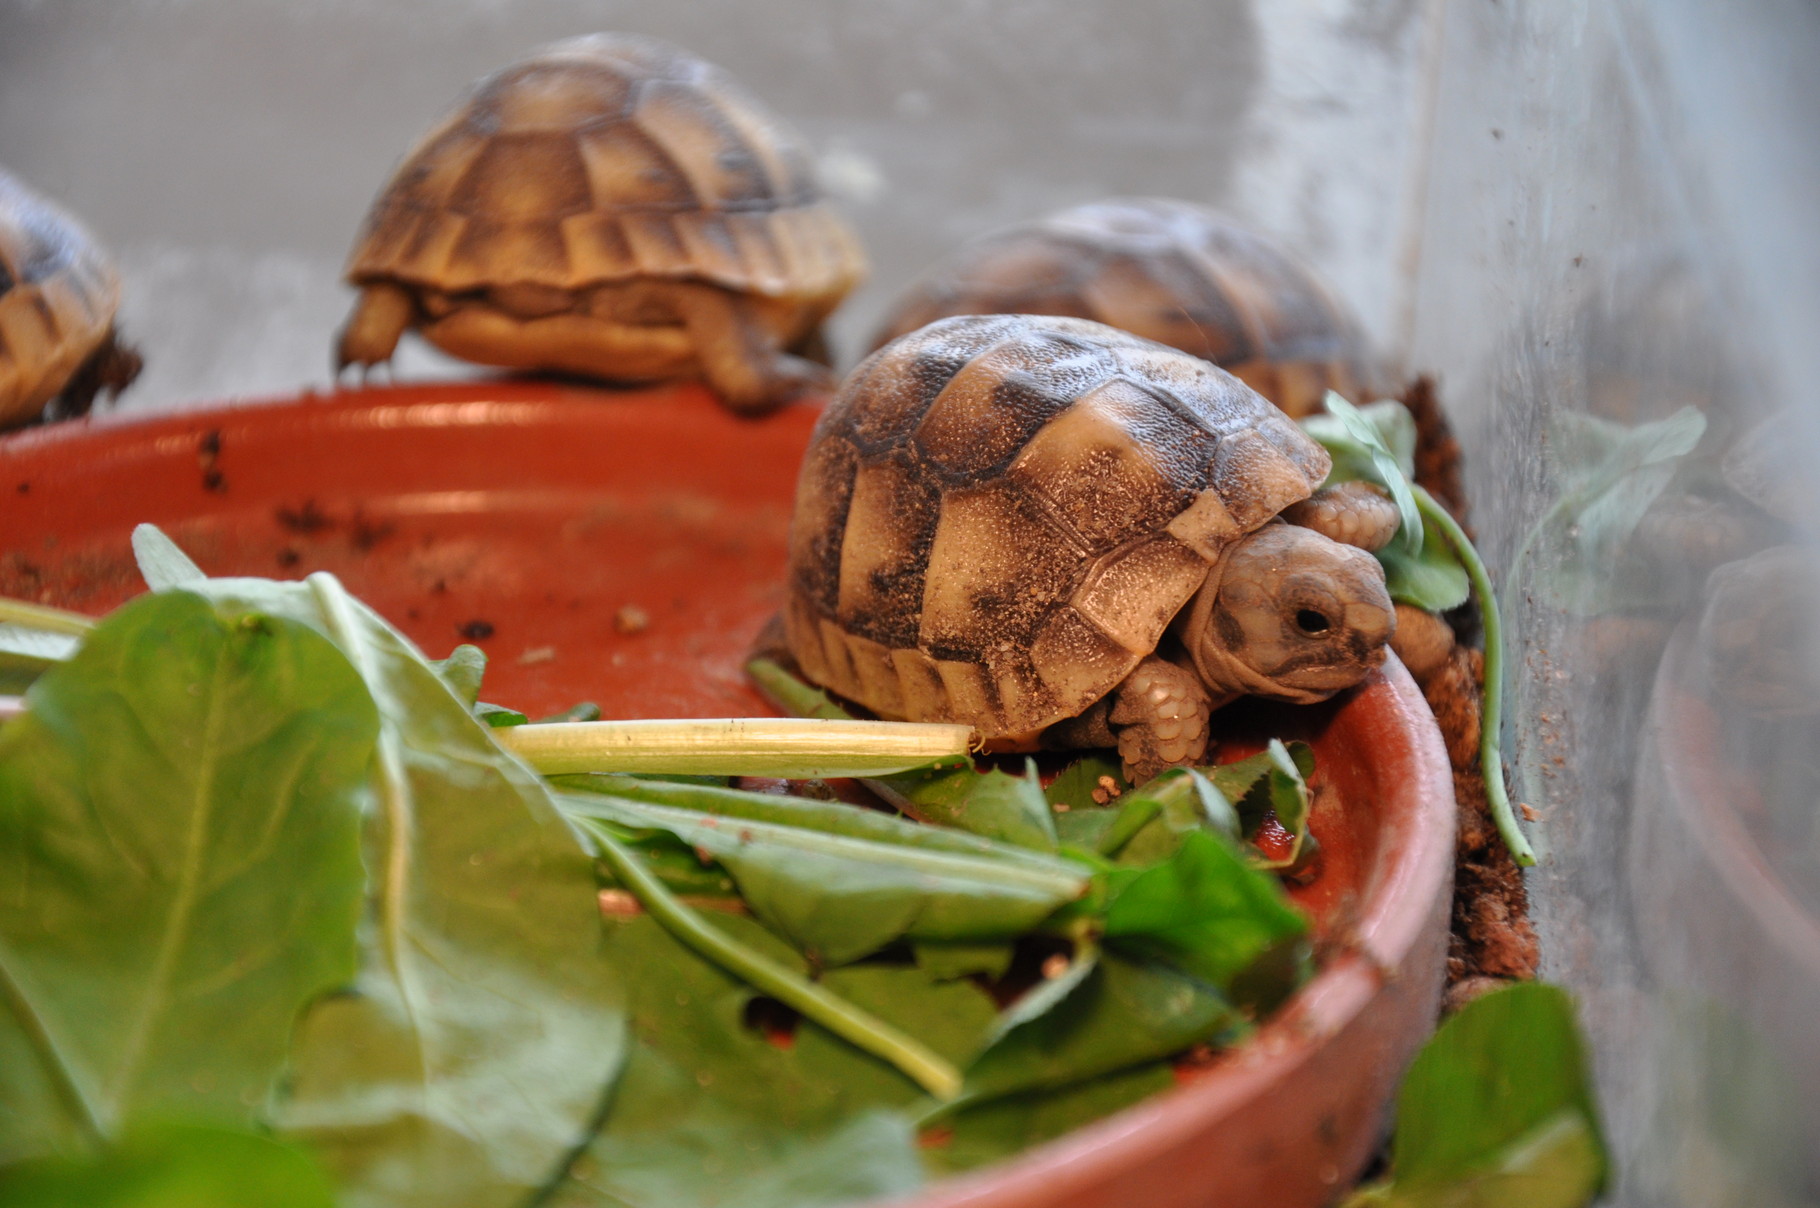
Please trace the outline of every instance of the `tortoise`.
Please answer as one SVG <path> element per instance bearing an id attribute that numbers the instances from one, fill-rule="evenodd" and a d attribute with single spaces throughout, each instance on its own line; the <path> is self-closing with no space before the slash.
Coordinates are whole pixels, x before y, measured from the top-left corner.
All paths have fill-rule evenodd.
<path id="1" fill-rule="evenodd" d="M 1275 407 L 1234 377 L 1203 361 L 1099 323 L 1067 317 L 1010 315 L 943 318 L 888 345 L 857 366 L 816 425 L 800 473 L 791 531 L 783 640 L 806 677 L 885 718 L 969 723 L 992 750 L 1116 746 L 1133 781 L 1204 758 L 1211 710 L 1243 694 L 1314 703 L 1357 682 L 1382 661 L 1395 616 L 1379 563 L 1365 550 L 1285 519 L 1304 519 L 1338 530 L 1323 503 L 1352 499 L 1340 512 L 1376 515 L 1359 542 L 1379 546 L 1396 530 L 1395 506 L 1360 483 L 1310 501 L 1331 468 L 1327 453 Z"/>
<path id="2" fill-rule="evenodd" d="M 760 410 L 828 379 L 816 363 L 820 323 L 864 273 L 857 237 L 821 197 L 803 141 L 718 68 L 660 39 L 601 33 L 556 42 L 479 81 L 459 105 L 412 148 L 372 207 L 345 274 L 361 294 L 337 341 L 337 370 L 389 361 L 402 334 L 412 327 L 447 353 L 484 364 L 632 382 L 701 376 L 736 410 Z"/>
<path id="3" fill-rule="evenodd" d="M 0 169 L 0 429 L 28 423 L 44 412 L 56 418 L 85 415 L 101 388 L 115 395 L 132 381 L 142 365 L 137 354 L 118 342 L 113 325 L 122 287 L 110 257 L 77 220 Z"/>
<path id="4" fill-rule="evenodd" d="M 900 300 L 873 342 L 875 348 L 941 317 L 964 314 L 1021 313 L 1068 315 L 1103 322 L 1213 362 L 1241 379 L 1294 418 L 1319 410 L 1328 388 L 1359 402 L 1386 392 L 1359 326 L 1312 274 L 1275 244 L 1207 208 L 1168 198 L 1131 198 L 1091 202 L 979 236 L 938 264 Z"/>

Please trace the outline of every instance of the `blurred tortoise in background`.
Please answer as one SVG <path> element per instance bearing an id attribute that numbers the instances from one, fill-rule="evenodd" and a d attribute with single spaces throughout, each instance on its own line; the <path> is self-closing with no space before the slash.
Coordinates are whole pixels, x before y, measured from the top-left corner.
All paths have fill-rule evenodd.
<path id="1" fill-rule="evenodd" d="M 371 210 L 346 274 L 362 293 L 338 341 L 337 368 L 388 361 L 404 331 L 415 327 L 433 344 L 462 359 L 511 368 L 555 371 L 623 382 L 702 377 L 736 410 L 759 410 L 829 381 L 826 370 L 803 356 L 819 347 L 819 324 L 864 273 L 857 237 L 821 197 L 803 141 L 718 68 L 658 39 L 605 33 L 558 42 L 478 82 L 462 103 L 408 153 Z"/>
<path id="2" fill-rule="evenodd" d="M 1101 322 L 1208 360 L 1229 371 L 1295 419 L 1320 409 L 1327 389 L 1360 403 L 1383 393 L 1383 382 L 1359 327 L 1314 275 L 1273 243 L 1206 208 L 1176 200 L 1137 197 L 1084 204 L 977 237 L 940 263 L 902 298 L 873 343 L 875 348 L 943 316 L 1012 313 L 1074 316 Z"/>
<path id="3" fill-rule="evenodd" d="M 1117 746 L 1132 780 L 1205 758 L 1210 710 L 1242 694 L 1313 703 L 1357 682 L 1380 662 L 1395 620 L 1379 563 L 1365 551 L 1278 518 L 1313 494 L 1329 471 L 1329 456 L 1281 412 L 1227 373 L 1155 343 L 1085 320 L 1011 315 L 946 318 L 889 345 L 856 368 L 817 425 L 799 479 L 783 625 L 790 652 L 808 678 L 886 718 L 970 723 L 993 750 Z M 1382 544 L 1395 531 L 1395 509 L 1368 488 L 1315 501 L 1307 519 L 1340 530 L 1375 512 L 1358 538 Z"/>
<path id="4" fill-rule="evenodd" d="M 0 169 L 0 429 L 26 424 L 47 410 L 50 418 L 78 417 L 89 410 L 97 393 L 104 388 L 114 395 L 131 383 L 141 367 L 140 356 L 117 342 L 113 325 L 122 289 L 111 258 L 72 217 Z"/>

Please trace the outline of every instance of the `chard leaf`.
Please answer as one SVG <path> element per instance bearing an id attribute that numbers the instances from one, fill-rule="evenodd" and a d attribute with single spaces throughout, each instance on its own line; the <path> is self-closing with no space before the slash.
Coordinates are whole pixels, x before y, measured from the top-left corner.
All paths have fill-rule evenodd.
<path id="1" fill-rule="evenodd" d="M 335 1208 L 334 1190 L 324 1172 L 304 1153 L 261 1135 L 210 1127 L 164 1124 L 135 1131 L 116 1146 L 85 1159 L 41 1159 L 0 1170 L 0 1208 L 244 1208 Z"/>
<path id="2" fill-rule="evenodd" d="M 1067 1085 L 1159 1060 L 1242 1026 L 1242 1016 L 1225 998 L 1204 983 L 1166 966 L 1107 951 L 1080 954 L 1064 974 L 1043 984 L 1009 1008 L 989 1045 L 966 1072 L 969 1095 L 982 1098 Z"/>
<path id="3" fill-rule="evenodd" d="M 1187 834 L 1210 828 L 1227 835 L 1237 835 L 1240 822 L 1227 793 L 1201 769 L 1171 769 L 1120 798 L 1117 822 L 1102 836 L 1098 849 L 1103 855 L 1116 856 L 1121 865 L 1147 866 L 1172 857 Z"/>
<path id="4" fill-rule="evenodd" d="M 192 586 L 203 582 L 207 577 L 193 561 L 159 529 L 149 524 L 139 524 L 132 532 L 131 543 L 139 569 L 149 588 L 154 592 L 172 588 Z"/>
<path id="5" fill-rule="evenodd" d="M 1110 804 L 1132 787 L 1124 780 L 1120 763 L 1116 758 L 1094 754 L 1075 760 L 1058 773 L 1043 793 L 1051 805 L 1064 805 L 1068 807 L 1066 812 L 1083 811 Z"/>
<path id="6" fill-rule="evenodd" d="M 1422 551 L 1424 527 L 1409 482 L 1413 464 L 1413 419 L 1402 405 L 1387 399 L 1362 410 L 1331 390 L 1325 397 L 1326 415 L 1311 415 L 1302 421 L 1303 429 L 1327 450 L 1334 462 L 1327 484 L 1359 479 L 1386 488 L 1398 509 L 1401 523 L 1392 544 L 1412 557 Z M 1400 458 L 1391 445 L 1402 442 L 1400 431 L 1405 423 L 1409 432 L 1407 458 Z"/>
<path id="7" fill-rule="evenodd" d="M 1017 777 L 995 767 L 980 773 L 969 765 L 906 772 L 866 781 L 880 794 L 906 812 L 930 824 L 958 829 L 1041 851 L 1056 851 L 1057 836 L 1049 804 L 1037 776 L 1034 762 L 1027 760 L 1025 774 Z"/>
<path id="8" fill-rule="evenodd" d="M 1278 1001 L 1294 986 L 1296 962 L 1284 958 L 1299 949 L 1308 930 L 1308 920 L 1289 902 L 1275 879 L 1248 866 L 1228 842 L 1203 830 L 1185 836 L 1177 853 L 1165 863 L 1139 871 L 1119 870 L 1110 886 L 1104 929 L 1107 944 L 1127 952 L 1161 960 L 1227 995 L 1236 993 L 1242 978 L 1256 967 L 1286 975 L 1260 987 L 1244 981 L 1246 1005 Z"/>
<path id="9" fill-rule="evenodd" d="M 382 717 L 366 838 L 370 879 L 361 969 L 351 993 L 319 1002 L 301 1021 L 293 1050 L 294 1075 L 277 1117 L 282 1132 L 306 1141 L 336 1175 L 346 1206 L 517 1206 L 586 1138 L 601 1097 L 623 1061 L 623 1017 L 617 974 L 598 959 L 599 921 L 591 859 L 541 780 L 498 746 L 437 671 L 411 644 L 325 574 L 299 584 L 219 578 L 197 588 L 224 602 L 243 601 L 307 623 L 335 640 L 364 678 Z"/>
<path id="10" fill-rule="evenodd" d="M 71 659 L 48 670 L 30 690 L 28 711 L 0 733 L 0 1159 L 110 1136 L 147 1117 L 177 1111 L 251 1125 L 275 1087 L 299 1012 L 313 999 L 353 977 L 361 896 L 361 806 L 378 724 L 372 700 L 346 658 L 316 631 L 253 607 L 174 592 L 133 601 L 99 624 Z"/>
<path id="11" fill-rule="evenodd" d="M 1414 554 L 1395 542 L 1379 551 L 1376 555 L 1385 572 L 1386 588 L 1393 600 L 1432 612 L 1443 612 L 1457 607 L 1469 598 L 1470 582 L 1467 572 L 1442 535 L 1430 526 L 1425 528 L 1420 550 Z"/>
<path id="12" fill-rule="evenodd" d="M 925 1163 L 936 1173 L 960 1173 L 1010 1156 L 1120 1110 L 1174 1085 L 1174 1074 L 1169 1062 L 1157 1061 L 1076 1084 L 999 1098 L 963 1109 L 947 1119 L 923 1149 Z"/>
<path id="13" fill-rule="evenodd" d="M 529 724 L 529 719 L 524 713 L 504 707 L 484 702 L 478 702 L 473 707 L 473 712 L 476 717 L 490 728 L 497 729 Z"/>
<path id="14" fill-rule="evenodd" d="M 0 623 L 0 693 L 11 694 L 22 692 L 46 670 L 71 656 L 82 641 L 73 635 L 47 632 L 20 625 Z"/>
<path id="15" fill-rule="evenodd" d="M 658 793 L 742 805 L 741 815 L 720 814 L 605 795 L 567 796 L 562 803 L 575 816 L 629 827 L 662 829 L 717 861 L 731 875 L 748 906 L 782 936 L 823 963 L 836 966 L 862 958 L 899 939 L 958 941 L 998 941 L 1025 933 L 1089 890 L 1090 873 L 1074 863 L 973 837 L 948 833 L 844 805 L 693 786 L 665 785 Z M 840 828 L 803 824 L 838 819 Z"/>
<path id="16" fill-rule="evenodd" d="M 672 938 L 647 915 L 607 923 L 605 959 L 640 973 L 629 982 L 634 1048 L 603 1129 L 549 1202 L 559 1208 L 810 1208 L 909 1192 L 923 1181 L 909 1119 L 890 1108 L 924 1101 L 918 1088 L 892 1068 L 802 1023 L 787 1044 L 774 1043 L 746 1021 L 751 989 Z M 938 1024 L 930 1043 L 953 1050 L 957 1016 L 973 1018 L 973 1044 L 991 1014 L 990 1003 L 969 985 L 937 987 L 915 969 L 895 969 L 895 985 L 868 995 L 893 1022 L 915 1028 L 918 1018 Z M 775 959 L 802 967 L 800 958 L 750 918 L 714 917 L 705 921 Z M 864 990 L 860 970 L 842 970 L 839 993 Z"/>
<path id="17" fill-rule="evenodd" d="M 1577 1208 L 1590 1202 L 1605 1184 L 1605 1157 L 1570 997 L 1556 986 L 1522 982 L 1496 990 L 1470 1003 L 1441 1027 L 1412 1064 L 1399 1094 L 1390 1183 L 1365 1189 L 1347 1201 L 1348 1208 L 1382 1205 L 1419 1208 Z"/>
<path id="18" fill-rule="evenodd" d="M 1002 977 L 1009 968 L 1014 955 L 1013 944 L 1007 943 L 916 942 L 911 945 L 917 965 L 934 981 L 949 981 L 979 975 L 991 978 Z"/>
<path id="19" fill-rule="evenodd" d="M 455 647 L 447 658 L 440 660 L 429 660 L 429 665 L 440 675 L 457 697 L 471 708 L 477 708 L 488 657 L 485 652 L 476 646 L 464 643 Z"/>
<path id="20" fill-rule="evenodd" d="M 1308 838 L 1308 820 L 1313 798 L 1306 779 L 1314 773 L 1313 748 L 1297 740 L 1287 744 L 1272 738 L 1266 750 L 1249 758 L 1207 770 L 1215 785 L 1235 801 L 1245 839 L 1252 844 L 1253 868 L 1285 868 L 1295 865 Z M 1261 827 L 1272 819 L 1292 837 L 1288 850 L 1271 857 L 1256 847 Z"/>

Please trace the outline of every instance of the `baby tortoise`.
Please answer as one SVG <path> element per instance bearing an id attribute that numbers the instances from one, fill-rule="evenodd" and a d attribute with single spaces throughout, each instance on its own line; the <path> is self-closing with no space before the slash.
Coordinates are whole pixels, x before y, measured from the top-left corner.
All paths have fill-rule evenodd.
<path id="1" fill-rule="evenodd" d="M 1200 206 L 1173 199 L 1113 199 L 1082 205 L 978 237 L 938 265 L 898 303 L 875 341 L 874 348 L 941 317 L 964 314 L 1024 313 L 1074 316 L 1106 323 L 1212 362 L 1238 377 L 1295 419 L 1319 409 L 1329 388 L 1359 403 L 1385 392 L 1360 328 L 1312 274 L 1271 242 Z"/>
<path id="2" fill-rule="evenodd" d="M 100 389 L 115 395 L 131 383 L 141 367 L 140 356 L 117 342 L 113 325 L 120 298 L 120 282 L 110 257 L 74 218 L 0 170 L 0 430 L 30 422 L 50 405 L 54 419 L 86 414 Z"/>
<path id="3" fill-rule="evenodd" d="M 1358 682 L 1382 660 L 1395 620 L 1379 563 L 1364 550 L 1279 518 L 1310 497 L 1330 470 L 1328 455 L 1283 414 L 1226 372 L 1110 326 L 1059 316 L 967 316 L 940 320 L 883 348 L 856 368 L 817 425 L 799 477 L 783 623 L 791 654 L 809 678 L 887 718 L 965 722 L 995 750 L 1116 746 L 1133 781 L 1206 758 L 1209 712 L 1242 694 L 1313 703 Z M 1367 490 L 1340 512 L 1394 507 Z"/>
<path id="4" fill-rule="evenodd" d="M 819 347 L 819 325 L 864 273 L 857 237 L 821 197 L 803 141 L 717 67 L 655 38 L 602 33 L 558 42 L 480 81 L 460 105 L 409 152 L 371 210 L 346 275 L 362 292 L 338 342 L 337 367 L 388 362 L 402 333 L 411 328 L 457 358 L 518 369 L 555 371 L 626 382 L 702 376 L 734 409 L 754 412 L 828 382 L 827 370 L 802 356 Z"/>

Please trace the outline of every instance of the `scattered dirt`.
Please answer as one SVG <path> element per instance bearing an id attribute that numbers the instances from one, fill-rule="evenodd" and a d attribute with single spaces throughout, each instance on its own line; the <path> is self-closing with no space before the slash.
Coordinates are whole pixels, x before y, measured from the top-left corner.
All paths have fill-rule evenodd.
<path id="1" fill-rule="evenodd" d="M 495 627 L 490 621 L 483 619 L 473 619 L 459 625 L 457 629 L 460 636 L 471 641 L 481 641 L 492 637 L 495 632 Z"/>

